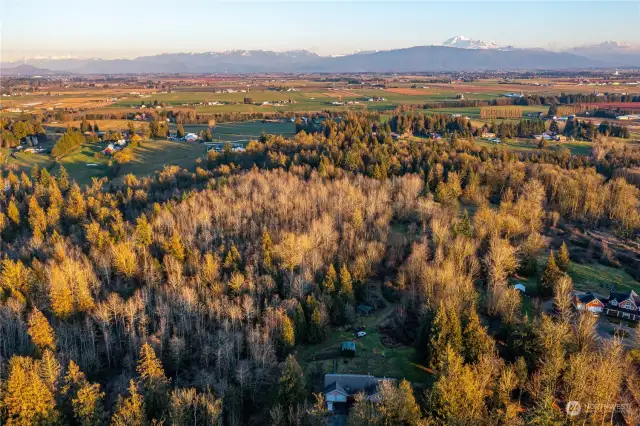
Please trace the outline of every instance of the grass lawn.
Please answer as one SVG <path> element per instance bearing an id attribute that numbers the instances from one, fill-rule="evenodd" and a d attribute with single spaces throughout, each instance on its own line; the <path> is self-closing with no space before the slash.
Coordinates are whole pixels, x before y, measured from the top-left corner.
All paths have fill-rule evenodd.
<path id="1" fill-rule="evenodd" d="M 608 296 L 610 291 L 608 286 L 613 286 L 620 291 L 624 291 L 633 290 L 640 294 L 640 283 L 622 269 L 606 266 L 599 263 L 594 263 L 582 264 L 570 261 L 568 273 L 573 282 L 573 287 L 577 290 L 586 292 L 591 291 L 596 292 L 604 296 Z M 524 277 L 515 280 L 525 285 L 528 293 L 537 294 L 538 276 L 528 278 Z M 540 275 L 545 267 L 549 253 L 545 252 L 538 257 L 539 273 Z"/>
<path id="2" fill-rule="evenodd" d="M 476 139 L 475 144 L 481 147 L 485 147 L 490 150 L 495 147 L 499 147 L 504 146 L 511 150 L 522 153 L 531 152 L 542 152 L 542 149 L 538 147 L 538 142 L 532 139 L 502 139 L 502 144 L 493 144 L 484 139 Z M 572 155 L 582 155 L 589 156 L 591 152 L 592 143 L 583 141 L 574 141 L 572 142 L 549 142 L 546 149 L 550 151 L 556 151 L 565 148 L 569 149 Z"/>
<path id="3" fill-rule="evenodd" d="M 387 377 L 399 379 L 404 378 L 413 383 L 427 383 L 433 381 L 433 376 L 421 366 L 415 363 L 413 359 L 415 352 L 414 348 L 405 346 L 390 348 L 383 345 L 381 339 L 381 334 L 375 329 L 378 322 L 383 319 L 393 310 L 394 306 L 390 306 L 365 317 L 360 317 L 355 324 L 364 326 L 367 333 L 365 337 L 359 339 L 354 337 L 354 332 L 333 330 L 323 343 L 314 345 L 307 345 L 299 349 L 296 356 L 302 367 L 307 373 L 320 371 L 324 374 L 334 372 L 334 359 L 338 373 L 369 374 L 379 377 Z M 352 341 L 356 343 L 357 353 L 354 358 L 340 357 L 340 347 L 344 341 Z"/>
<path id="4" fill-rule="evenodd" d="M 106 147 L 107 143 L 97 143 L 93 144 L 85 144 L 78 148 L 59 160 L 58 164 L 63 166 L 67 169 L 69 176 L 73 179 L 80 185 L 90 185 L 93 177 L 99 178 L 107 175 L 109 158 L 105 157 L 97 158 L 95 155 Z M 54 166 L 54 172 L 57 172 L 57 167 Z M 88 166 L 88 164 L 95 164 L 95 166 Z"/>
<path id="5" fill-rule="evenodd" d="M 628 274 L 622 269 L 610 267 L 596 263 L 588 264 L 579 264 L 571 261 L 568 273 L 572 278 L 575 289 L 582 291 L 593 291 L 605 295 L 609 294 L 609 286 L 612 285 L 619 291 L 624 291 L 633 290 L 640 294 L 640 283 Z"/>
<path id="6" fill-rule="evenodd" d="M 203 145 L 196 143 L 181 141 L 153 140 L 142 142 L 134 151 L 133 160 L 121 166 L 119 176 L 123 176 L 130 173 L 140 176 L 152 175 L 155 171 L 160 170 L 166 165 L 174 165 L 194 171 L 196 163 L 195 160 L 206 155 L 206 149 Z"/>
<path id="7" fill-rule="evenodd" d="M 11 155 L 11 149 L 3 148 L 2 151 L 2 160 L 6 165 L 10 166 L 12 165 L 17 168 L 18 174 L 24 171 L 24 172 L 28 174 L 35 164 L 40 168 L 49 168 L 53 165 L 53 161 L 48 154 L 41 153 L 37 153 L 15 152 L 15 159 Z"/>

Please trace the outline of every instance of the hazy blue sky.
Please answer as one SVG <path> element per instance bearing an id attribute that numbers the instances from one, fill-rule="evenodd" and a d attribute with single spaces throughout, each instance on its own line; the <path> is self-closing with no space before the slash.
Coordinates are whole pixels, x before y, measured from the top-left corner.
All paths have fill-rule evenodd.
<path id="1" fill-rule="evenodd" d="M 303 1 L 135 0 L 0 0 L 0 28 L 2 61 L 14 60 L 25 56 L 48 55 L 100 56 L 109 58 L 128 57 L 159 53 L 217 51 L 233 49 L 259 49 L 270 50 L 309 49 L 321 54 L 338 54 L 361 50 L 384 49 L 441 43 L 449 37 L 460 35 L 518 47 L 537 47 L 555 49 L 610 40 L 640 44 L 640 1 L 574 1 L 560 2 L 542 1 L 528 2 L 515 0 L 491 2 L 471 1 L 438 2 L 430 1 L 353 1 L 349 2 Z"/>

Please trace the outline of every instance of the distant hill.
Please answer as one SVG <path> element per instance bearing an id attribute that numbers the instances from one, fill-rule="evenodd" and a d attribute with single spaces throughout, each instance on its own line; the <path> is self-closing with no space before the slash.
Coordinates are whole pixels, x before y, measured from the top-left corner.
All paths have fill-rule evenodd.
<path id="1" fill-rule="evenodd" d="M 425 46 L 370 52 L 362 52 L 341 56 L 320 56 L 314 53 L 302 50 L 279 52 L 256 50 L 236 50 L 224 52 L 184 53 L 165 54 L 127 59 L 106 60 L 97 58 L 87 59 L 64 58 L 60 59 L 38 58 L 3 64 L 3 68 L 22 75 L 46 75 L 57 72 L 65 72 L 83 74 L 166 73 L 225 73 L 280 72 L 424 72 L 447 71 L 534 70 L 557 70 L 620 66 L 617 59 L 613 63 L 606 57 L 580 55 L 577 51 L 565 52 L 552 52 L 540 49 L 495 48 L 488 43 L 457 37 L 447 41 L 460 47 L 438 46 Z M 626 65 L 640 66 L 640 59 L 630 55 L 625 59 Z"/>
<path id="2" fill-rule="evenodd" d="M 563 69 L 600 67 L 603 63 L 568 53 L 560 53 L 536 50 L 515 49 L 506 51 L 494 49 L 466 49 L 438 46 L 421 46 L 404 49 L 398 49 L 361 55 L 353 55 L 334 58 L 315 65 L 322 67 L 321 71 L 336 72 L 376 72 L 395 71 L 399 72 L 420 71 L 474 71 L 497 70 L 542 69 Z"/>
<path id="3" fill-rule="evenodd" d="M 38 68 L 30 65 L 23 64 L 23 65 L 5 67 L 5 66 L 0 67 L 0 71 L 1 75 L 8 76 L 22 76 L 26 77 L 43 76 L 57 74 L 51 70 Z"/>
<path id="4" fill-rule="evenodd" d="M 569 50 L 569 52 L 595 60 L 607 63 L 611 65 L 620 67 L 629 66 L 640 67 L 640 46 L 636 46 L 628 44 L 611 41 L 593 45 L 578 47 Z"/>

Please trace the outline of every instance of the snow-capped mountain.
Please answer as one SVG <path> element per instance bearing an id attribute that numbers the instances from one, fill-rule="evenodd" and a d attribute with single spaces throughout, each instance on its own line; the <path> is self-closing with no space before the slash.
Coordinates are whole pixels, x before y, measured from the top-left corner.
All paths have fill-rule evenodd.
<path id="1" fill-rule="evenodd" d="M 497 49 L 501 47 L 491 42 L 480 40 L 474 40 L 470 38 L 463 36 L 455 36 L 443 42 L 442 46 L 469 49 Z"/>

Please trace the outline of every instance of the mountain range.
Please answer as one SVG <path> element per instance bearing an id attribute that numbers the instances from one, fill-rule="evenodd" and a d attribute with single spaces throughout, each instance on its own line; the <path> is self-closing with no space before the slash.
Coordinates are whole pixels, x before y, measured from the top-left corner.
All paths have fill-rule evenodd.
<path id="1" fill-rule="evenodd" d="M 486 41 L 480 40 L 474 40 L 470 38 L 463 36 L 456 36 L 449 39 L 442 43 L 443 46 L 460 48 L 469 49 L 500 49 L 501 47 L 494 43 Z"/>
<path id="2" fill-rule="evenodd" d="M 457 36 L 449 39 L 439 46 L 421 46 L 381 51 L 368 51 L 339 56 L 321 56 L 305 50 L 280 52 L 257 50 L 235 50 L 223 52 L 188 53 L 172 53 L 140 57 L 133 59 L 115 59 L 111 60 L 96 58 L 82 59 L 70 57 L 34 58 L 0 64 L 3 74 L 28 76 L 58 73 L 91 74 L 158 73 L 225 73 L 290 72 L 420 72 L 449 71 L 530 70 L 558 70 L 609 67 L 640 67 L 640 47 L 614 42 L 606 42 L 596 45 L 577 47 L 559 52 L 537 49 L 521 49 L 510 47 L 502 47 L 490 42 Z"/>

